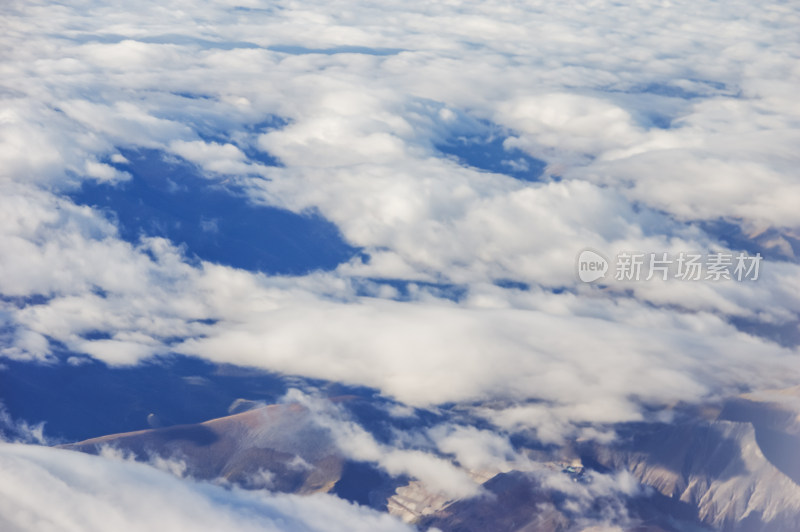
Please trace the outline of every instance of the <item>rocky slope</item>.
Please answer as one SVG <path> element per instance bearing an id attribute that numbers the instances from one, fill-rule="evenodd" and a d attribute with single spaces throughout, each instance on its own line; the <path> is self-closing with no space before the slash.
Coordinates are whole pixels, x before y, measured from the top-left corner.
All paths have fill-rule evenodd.
<path id="1" fill-rule="evenodd" d="M 112 435 L 63 446 L 78 451 L 97 453 L 111 448 L 157 464 L 166 462 L 195 478 L 226 481 L 243 487 L 295 493 L 330 492 L 352 501 L 386 511 L 419 526 L 421 530 L 519 532 L 568 532 L 591 529 L 591 523 L 602 522 L 610 507 L 625 518 L 618 522 L 626 532 L 675 532 L 711 530 L 726 532 L 782 532 L 800 530 L 800 388 L 737 396 L 719 405 L 701 408 L 675 407 L 675 419 L 669 423 L 637 423 L 615 427 L 620 436 L 612 443 L 576 442 L 573 447 L 544 452 L 518 448 L 551 474 L 571 476 L 575 482 L 592 481 L 563 464 L 578 463 L 581 474 L 591 470 L 608 473 L 628 470 L 646 489 L 632 496 L 598 496 L 591 506 L 577 509 L 565 493 L 543 484 L 541 475 L 520 471 L 466 471 L 484 487 L 482 496 L 466 500 L 449 500 L 417 480 L 392 477 L 370 464 L 348 461 L 337 448 L 328 430 L 316 423 L 310 412 L 300 405 L 270 405 L 202 423 Z"/>
<path id="2" fill-rule="evenodd" d="M 299 405 L 271 405 L 198 424 L 184 425 L 111 435 L 62 446 L 64 448 L 97 454 L 105 448 L 116 449 L 142 460 L 170 460 L 179 468 L 185 467 L 184 473 L 198 479 L 211 480 L 223 479 L 247 488 L 268 488 L 280 492 L 307 493 L 330 490 L 341 477 L 345 461 L 334 445 L 328 432 L 314 423 L 306 409 Z"/>
<path id="3" fill-rule="evenodd" d="M 584 449 L 588 459 L 610 469 L 628 469 L 642 483 L 651 486 L 664 496 L 685 503 L 696 510 L 699 518 L 708 526 L 727 532 L 778 532 L 800 530 L 800 388 L 746 395 L 727 400 L 710 420 L 698 416 L 681 416 L 677 423 L 629 426 L 622 431 L 624 438 L 608 448 L 594 445 Z"/>

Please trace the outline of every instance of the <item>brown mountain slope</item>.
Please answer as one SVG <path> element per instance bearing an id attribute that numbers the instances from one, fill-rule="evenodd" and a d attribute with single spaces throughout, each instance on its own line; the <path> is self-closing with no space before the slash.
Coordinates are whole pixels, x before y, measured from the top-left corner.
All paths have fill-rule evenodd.
<path id="1" fill-rule="evenodd" d="M 61 446 L 68 449 L 97 454 L 105 447 L 115 448 L 135 455 L 137 459 L 145 460 L 158 458 L 172 460 L 186 467 L 185 473 L 197 479 L 208 480 L 222 478 L 245 487 L 260 488 L 265 487 L 276 491 L 298 493 L 329 491 L 341 476 L 344 460 L 334 445 L 327 430 L 315 424 L 308 411 L 299 404 L 263 406 L 246 412 L 201 423 L 110 435 Z"/>
<path id="2" fill-rule="evenodd" d="M 602 465 L 611 469 L 628 469 L 642 483 L 654 487 L 663 495 L 696 508 L 700 519 L 707 525 L 726 532 L 779 532 L 800 530 L 800 398 L 800 387 L 792 389 L 744 395 L 726 401 L 715 419 L 686 418 L 676 423 L 634 428 L 625 439 L 608 447 L 594 446 L 587 454 Z"/>

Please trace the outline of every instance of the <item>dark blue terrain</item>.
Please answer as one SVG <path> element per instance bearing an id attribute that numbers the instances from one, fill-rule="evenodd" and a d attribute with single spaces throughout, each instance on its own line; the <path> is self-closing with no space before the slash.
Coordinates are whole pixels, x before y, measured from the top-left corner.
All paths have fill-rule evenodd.
<path id="1" fill-rule="evenodd" d="M 165 237 L 184 247 L 187 257 L 270 274 L 300 275 L 315 270 L 330 270 L 357 254 L 358 250 L 345 242 L 336 227 L 315 212 L 300 214 L 278 208 L 251 203 L 241 190 L 201 176 L 198 169 L 188 162 L 166 157 L 158 150 L 122 151 L 130 163 L 116 166 L 134 176 L 129 181 L 116 184 L 86 182 L 70 195 L 76 203 L 88 205 L 104 210 L 117 224 L 122 238 L 135 244 L 142 236 Z"/>

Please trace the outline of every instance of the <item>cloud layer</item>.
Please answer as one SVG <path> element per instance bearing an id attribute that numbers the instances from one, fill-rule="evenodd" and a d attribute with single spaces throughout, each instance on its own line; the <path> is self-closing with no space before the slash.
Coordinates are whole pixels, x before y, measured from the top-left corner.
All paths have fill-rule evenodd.
<path id="1" fill-rule="evenodd" d="M 469 2 L 446 6 L 398 4 L 248 3 L 183 3 L 172 11 L 146 2 L 133 13 L 113 3 L 85 2 L 80 8 L 23 1 L 4 8 L 12 30 L 3 37 L 0 137 L 0 313 L 3 356 L 42 361 L 64 351 L 121 365 L 172 352 L 372 387 L 409 405 L 505 400 L 510 407 L 491 416 L 501 426 L 531 426 L 558 442 L 578 424 L 637 420 L 643 416 L 642 403 L 659 405 L 796 381 L 800 269 L 792 251 L 798 232 L 796 175 L 800 109 L 791 89 L 798 84 L 797 10 L 786 4 L 738 2 L 735 9 L 711 2 L 652 5 Z M 120 150 L 146 148 L 191 162 L 210 185 L 245 192 L 250 202 L 323 215 L 363 254 L 328 272 L 281 278 L 191 259 L 191 251 L 151 234 L 125 242 L 109 213 L 76 204 L 66 195 L 85 181 L 120 184 L 132 178 Z M 747 235 L 775 234 L 766 245 L 744 238 L 747 251 L 775 251 L 757 283 L 579 283 L 573 265 L 579 250 L 664 252 L 726 250 L 736 247 L 702 225 L 723 220 Z M 438 144 L 494 136 L 548 164 L 536 183 L 464 165 L 435 149 Z M 788 341 L 776 342 L 775 329 L 791 331 Z M 515 403 L 541 399 L 535 407 Z"/>
<path id="2" fill-rule="evenodd" d="M 0 467 L 3 471 L 0 487 L 0 526 L 10 532 L 35 530 L 44 531 L 103 531 L 111 529 L 122 531 L 169 530 L 235 530 L 259 532 L 292 530 L 301 531 L 409 531 L 408 527 L 388 516 L 355 506 L 328 495 L 300 496 L 272 495 L 262 491 L 244 491 L 184 480 L 143 464 L 30 445 L 0 443 Z"/>

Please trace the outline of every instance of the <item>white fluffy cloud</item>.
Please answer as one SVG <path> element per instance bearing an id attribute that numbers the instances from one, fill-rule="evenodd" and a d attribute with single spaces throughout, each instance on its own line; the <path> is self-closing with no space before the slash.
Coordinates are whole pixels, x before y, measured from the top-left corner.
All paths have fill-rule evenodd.
<path id="1" fill-rule="evenodd" d="M 461 401 L 497 431 L 452 425 L 435 427 L 423 435 L 430 451 L 382 444 L 335 412 L 320 412 L 349 456 L 421 479 L 436 490 L 461 496 L 478 489 L 438 451 L 469 469 L 492 471 L 523 467 L 508 445 L 507 433 L 531 429 L 546 444 L 574 437 L 613 439 L 612 423 L 644 419 L 647 406 L 696 401 L 735 391 L 797 383 L 800 310 L 800 269 L 792 248 L 800 233 L 797 178 L 800 111 L 795 93 L 800 81 L 797 5 L 778 2 L 679 0 L 661 3 L 498 1 L 448 3 L 182 0 L 167 8 L 152 0 L 130 5 L 98 0 L 62 5 L 34 0 L 4 4 L 0 94 L 0 356 L 33 361 L 51 360 L 54 345 L 116 365 L 135 364 L 153 355 L 173 352 L 370 387 L 409 405 L 427 406 Z M 298 499 L 190 483 L 140 465 L 28 446 L 0 444 L 0 528 L 12 530 L 333 530 L 406 530 L 393 521 L 328 497 Z M 85 180 L 119 185 L 130 178 L 121 149 L 150 148 L 185 160 L 218 184 L 235 183 L 256 203 L 321 214 L 370 257 L 300 277 L 277 277 L 187 260 L 174 243 L 155 237 L 125 243 L 113 223 L 95 209 L 76 205 L 64 195 Z M 608 283 L 604 288 L 579 284 L 573 263 L 579 250 L 669 252 L 727 249 L 702 223 L 721 221 L 740 228 L 750 248 L 763 233 L 782 259 L 766 260 L 757 283 Z M 460 165 L 437 150 L 436 145 L 489 134 L 505 135 L 504 148 L 521 150 L 548 164 L 538 183 Z M 629 478 L 599 478 L 592 486 L 554 486 L 576 497 L 576 512 L 604 491 L 633 493 Z M 28 438 L 42 433 L 0 412 L 0 422 Z M 456 285 L 461 295 L 452 301 L 426 283 Z M 795 328 L 782 348 L 765 332 Z M 419 281 L 402 293 L 384 280 Z M 265 155 L 279 159 L 281 166 L 265 166 Z"/>
<path id="2" fill-rule="evenodd" d="M 391 475 L 395 477 L 406 475 L 420 481 L 433 493 L 441 494 L 451 499 L 458 499 L 477 495 L 480 489 L 464 468 L 455 465 L 449 460 L 438 455 L 435 450 L 407 449 L 398 441 L 395 445 L 379 443 L 367 430 L 351 420 L 344 409 L 336 406 L 326 399 L 321 400 L 293 388 L 283 400 L 298 403 L 309 409 L 317 424 L 329 430 L 334 442 L 347 458 L 358 461 L 375 463 Z M 460 464 L 468 469 L 473 464 Z"/>
<path id="3" fill-rule="evenodd" d="M 10 532 L 33 531 L 91 531 L 204 530 L 276 531 L 407 531 L 411 529 L 392 518 L 327 495 L 301 496 L 274 495 L 263 491 L 248 492 L 184 480 L 143 464 L 30 445 L 0 443 L 0 468 L 4 472 L 0 484 L 0 527 Z"/>
<path id="4" fill-rule="evenodd" d="M 747 229 L 768 228 L 787 238 L 796 233 L 798 106 L 791 90 L 798 80 L 797 9 L 778 3 L 740 2 L 731 10 L 710 2 L 649 5 L 478 2 L 443 6 L 351 3 L 352 10 L 321 2 L 271 6 L 183 2 L 180 10 L 144 4 L 132 12 L 110 2 L 87 2 L 82 10 L 35 1 L 4 8 L 13 30 L 1 38 L 9 51 L 3 58 L 0 127 L 0 239 L 0 292 L 7 296 L 48 298 L 37 304 L 2 302 L 6 357 L 46 359 L 52 340 L 112 364 L 129 364 L 169 351 L 374 387 L 404 402 L 426 405 L 454 401 L 541 399 L 542 408 L 507 411 L 498 421 L 510 426 L 525 420 L 556 441 L 573 423 L 625 421 L 641 417 L 640 402 L 665 403 L 797 380 L 796 349 L 739 332 L 730 320 L 748 320 L 758 326 L 791 326 L 798 322 L 800 269 L 791 256 L 765 263 L 761 280 L 751 283 L 610 283 L 605 289 L 580 285 L 573 274 L 578 250 L 690 251 L 726 248 L 696 223 L 723 219 Z M 128 177 L 108 164 L 124 162 L 118 148 L 154 148 L 194 163 L 208 178 L 233 179 L 256 201 L 301 212 L 313 208 L 335 223 L 349 243 L 363 248 L 371 260 L 345 263 L 334 272 L 276 278 L 210 264 L 190 265 L 170 242 L 152 238 L 127 244 L 103 216 L 62 196 L 83 179 L 119 181 Z M 549 164 L 539 184 L 461 166 L 434 149 L 442 142 L 481 130 L 509 130 L 504 146 L 524 150 Z M 456 302 L 437 297 L 435 290 L 412 288 L 406 301 L 397 301 L 397 290 L 374 279 L 399 279 L 461 285 L 464 296 Z M 252 159 L 262 150 L 283 164 L 272 168 Z M 529 290 L 498 288 L 497 281 L 523 283 Z M 286 121 L 284 127 L 264 127 L 276 115 Z"/>

